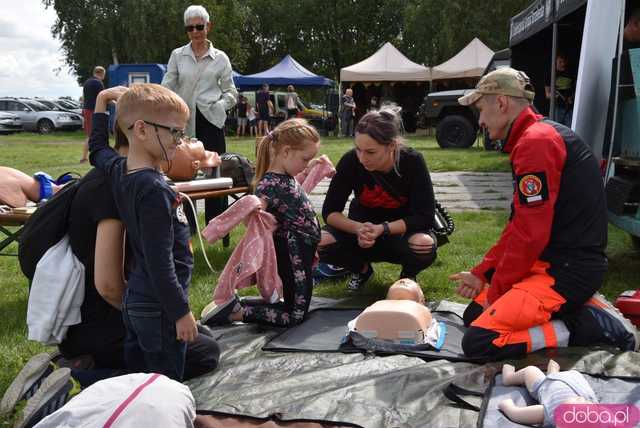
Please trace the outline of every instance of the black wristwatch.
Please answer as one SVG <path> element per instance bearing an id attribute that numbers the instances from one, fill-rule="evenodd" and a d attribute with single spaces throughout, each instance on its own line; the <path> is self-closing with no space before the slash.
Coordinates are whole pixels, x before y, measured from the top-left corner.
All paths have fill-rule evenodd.
<path id="1" fill-rule="evenodd" d="M 383 229 L 383 231 L 382 236 L 385 237 L 389 236 L 391 234 L 390 232 L 389 223 L 385 221 L 385 222 L 382 223 Z"/>

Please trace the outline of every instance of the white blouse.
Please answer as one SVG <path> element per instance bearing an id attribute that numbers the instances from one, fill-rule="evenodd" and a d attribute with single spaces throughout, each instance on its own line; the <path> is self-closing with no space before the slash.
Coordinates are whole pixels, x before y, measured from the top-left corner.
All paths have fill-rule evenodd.
<path id="1" fill-rule="evenodd" d="M 168 64 L 167 71 L 162 81 L 162 85 L 172 90 L 182 97 L 189 107 L 191 113 L 186 133 L 191 136 L 195 136 L 195 110 L 196 106 L 209 122 L 219 128 L 223 128 L 226 118 L 226 111 L 232 108 L 237 102 L 238 93 L 233 81 L 230 60 L 224 52 L 213 47 L 209 40 L 209 51 L 198 61 L 195 56 L 190 43 L 172 51 Z"/>

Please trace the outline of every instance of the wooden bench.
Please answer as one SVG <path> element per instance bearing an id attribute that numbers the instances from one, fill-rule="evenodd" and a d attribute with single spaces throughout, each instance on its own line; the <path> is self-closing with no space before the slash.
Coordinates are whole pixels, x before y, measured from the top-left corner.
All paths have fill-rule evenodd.
<path id="1" fill-rule="evenodd" d="M 2 251 L 13 242 L 17 242 L 22 232 L 24 225 L 32 214 L 29 212 L 16 212 L 12 211 L 5 213 L 0 213 L 0 236 L 4 235 L 4 239 L 0 243 L 0 255 L 5 256 L 15 256 L 18 254 L 10 253 L 3 253 Z M 11 230 L 6 227 L 18 227 L 18 230 Z"/>
<path id="2" fill-rule="evenodd" d="M 12 243 L 17 242 L 22 232 L 24 226 L 31 215 L 31 212 L 25 212 L 24 209 L 14 209 L 5 213 L 0 213 L 0 238 L 4 236 L 0 244 L 0 255 L 5 256 L 18 256 L 14 253 L 3 253 L 2 251 Z M 232 187 L 232 188 L 212 190 L 204 190 L 188 192 L 183 192 L 193 200 L 210 199 L 231 196 L 235 201 L 249 192 L 249 187 Z M 223 246 L 229 247 L 229 238 L 228 236 L 223 239 Z M 11 230 L 7 227 L 17 228 L 17 230 Z"/>

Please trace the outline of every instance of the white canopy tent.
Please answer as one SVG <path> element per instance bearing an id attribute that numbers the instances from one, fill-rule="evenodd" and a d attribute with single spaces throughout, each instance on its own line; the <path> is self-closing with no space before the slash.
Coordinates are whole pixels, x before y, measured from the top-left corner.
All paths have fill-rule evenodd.
<path id="1" fill-rule="evenodd" d="M 474 38 L 469 44 L 454 56 L 445 62 L 431 68 L 431 80 L 477 77 L 481 77 L 484 70 L 491 60 L 494 52 L 489 48 L 478 38 Z"/>
<path id="2" fill-rule="evenodd" d="M 343 82 L 373 82 L 384 81 L 391 82 L 414 81 L 430 81 L 429 68 L 411 61 L 396 48 L 391 43 L 387 42 L 375 53 L 361 62 L 342 68 L 340 74 L 340 80 Z"/>

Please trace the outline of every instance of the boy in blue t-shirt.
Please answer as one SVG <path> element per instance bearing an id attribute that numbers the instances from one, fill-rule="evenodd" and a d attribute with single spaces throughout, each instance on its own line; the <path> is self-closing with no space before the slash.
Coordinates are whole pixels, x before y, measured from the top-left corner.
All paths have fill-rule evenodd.
<path id="1" fill-rule="evenodd" d="M 182 99 L 169 89 L 153 84 L 135 84 L 129 88 L 117 87 L 104 90 L 98 95 L 93 120 L 93 129 L 89 142 L 91 164 L 103 170 L 109 178 L 114 198 L 134 254 L 135 265 L 129 276 L 123 304 L 123 318 L 127 332 L 124 345 L 125 361 L 131 372 L 157 372 L 176 380 L 183 380 L 186 345 L 197 337 L 197 326 L 188 302 L 188 289 L 194 260 L 189 245 L 190 234 L 188 223 L 182 209 L 179 196 L 168 186 L 161 172 L 160 165 L 162 161 L 170 162 L 182 140 L 189 115 L 189 109 Z M 105 112 L 107 103 L 118 100 L 116 122 L 129 141 L 130 146 L 127 158 L 122 157 L 109 147 L 104 130 L 107 126 L 108 118 Z"/>

